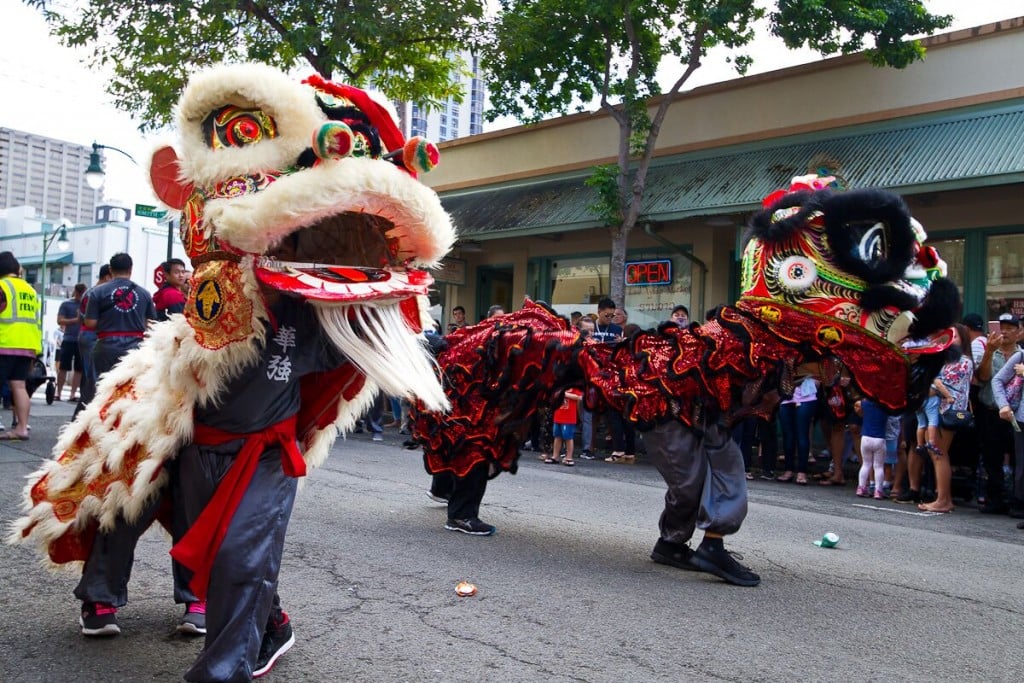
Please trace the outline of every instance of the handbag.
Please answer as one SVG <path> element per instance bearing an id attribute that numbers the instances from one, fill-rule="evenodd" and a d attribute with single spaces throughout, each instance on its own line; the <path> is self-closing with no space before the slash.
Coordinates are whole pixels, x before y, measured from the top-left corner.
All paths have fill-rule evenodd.
<path id="1" fill-rule="evenodd" d="M 940 414 L 940 423 L 942 428 L 953 431 L 961 431 L 971 429 L 975 426 L 974 414 L 968 410 L 955 410 L 950 408 Z"/>
<path id="2" fill-rule="evenodd" d="M 1024 378 L 1019 375 L 1014 375 L 1013 379 L 1006 385 L 1005 392 L 1008 404 L 1012 411 L 1016 412 L 1021 402 L 1022 396 L 1024 393 Z"/>

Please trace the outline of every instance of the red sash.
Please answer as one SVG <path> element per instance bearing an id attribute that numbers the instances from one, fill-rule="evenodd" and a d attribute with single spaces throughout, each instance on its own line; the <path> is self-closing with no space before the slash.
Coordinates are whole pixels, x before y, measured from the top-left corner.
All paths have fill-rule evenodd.
<path id="1" fill-rule="evenodd" d="M 190 588 L 200 600 L 205 600 L 212 566 L 233 517 L 256 470 L 260 456 L 267 447 L 277 444 L 282 447 L 282 467 L 286 475 L 294 477 L 306 476 L 306 467 L 297 446 L 295 432 L 297 419 L 294 415 L 259 432 L 243 434 L 229 432 L 201 424 L 195 425 L 194 444 L 207 446 L 220 445 L 243 437 L 245 441 L 234 462 L 220 482 L 214 494 L 196 521 L 184 536 L 170 551 L 172 557 L 193 572 Z"/>

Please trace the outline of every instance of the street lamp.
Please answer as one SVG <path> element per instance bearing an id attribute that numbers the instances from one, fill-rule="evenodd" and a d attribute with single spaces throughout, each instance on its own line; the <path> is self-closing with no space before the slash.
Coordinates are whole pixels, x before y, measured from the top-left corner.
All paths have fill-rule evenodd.
<path id="1" fill-rule="evenodd" d="M 45 230 L 43 232 L 43 246 L 41 266 L 42 270 L 41 283 L 41 299 L 39 326 L 42 331 L 46 314 L 46 295 L 48 274 L 47 263 L 47 255 L 50 247 L 56 239 L 56 245 L 58 250 L 63 252 L 68 250 L 70 246 L 70 242 L 67 235 L 67 227 L 71 225 L 67 219 L 61 219 L 59 226 L 59 230 L 54 230 L 48 237 Z"/>
<path id="2" fill-rule="evenodd" d="M 135 159 L 125 151 L 112 146 L 100 144 L 94 141 L 88 167 L 85 172 L 86 182 L 91 189 L 98 190 L 104 185 L 105 175 L 99 149 L 109 149 L 118 152 L 128 158 L 134 165 L 139 166 Z M 173 255 L 174 220 L 170 220 L 168 224 L 167 245 L 167 261 L 171 259 Z"/>
<path id="3" fill-rule="evenodd" d="M 105 181 L 105 172 L 103 168 L 101 155 L 99 149 L 109 149 L 118 152 L 128 158 L 133 164 L 138 165 L 136 161 L 131 155 L 124 151 L 115 147 L 101 144 L 93 142 L 91 151 L 89 165 L 85 173 L 86 182 L 91 189 L 98 190 L 102 187 Z"/>

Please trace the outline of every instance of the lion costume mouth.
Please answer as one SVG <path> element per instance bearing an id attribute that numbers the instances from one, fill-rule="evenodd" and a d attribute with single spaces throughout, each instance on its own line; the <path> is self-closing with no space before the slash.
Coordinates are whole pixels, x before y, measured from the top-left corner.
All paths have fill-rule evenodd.
<path id="1" fill-rule="evenodd" d="M 424 270 L 409 267 L 409 258 L 402 258 L 401 238 L 395 235 L 395 225 L 378 216 L 345 212 L 289 234 L 274 248 L 257 261 L 256 274 L 261 283 L 274 289 L 298 295 L 309 300 L 337 303 L 387 302 L 425 295 L 434 279 Z"/>

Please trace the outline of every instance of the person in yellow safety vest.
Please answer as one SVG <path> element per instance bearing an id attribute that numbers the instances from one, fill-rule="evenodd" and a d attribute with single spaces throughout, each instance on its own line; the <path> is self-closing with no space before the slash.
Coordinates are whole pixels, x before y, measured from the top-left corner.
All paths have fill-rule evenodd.
<path id="1" fill-rule="evenodd" d="M 14 405 L 14 412 L 17 424 L 9 431 L 0 433 L 0 440 L 28 440 L 29 396 L 26 389 L 26 382 L 37 356 L 42 350 L 42 338 L 39 323 L 39 299 L 33 287 L 20 277 L 21 265 L 10 251 L 0 252 L 0 386 L 9 382 Z"/>

